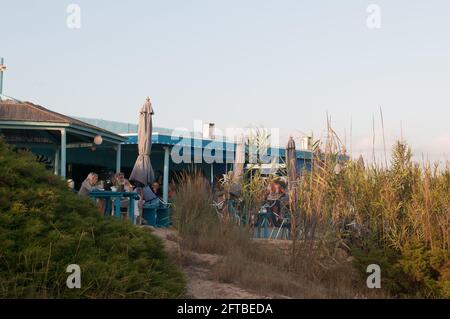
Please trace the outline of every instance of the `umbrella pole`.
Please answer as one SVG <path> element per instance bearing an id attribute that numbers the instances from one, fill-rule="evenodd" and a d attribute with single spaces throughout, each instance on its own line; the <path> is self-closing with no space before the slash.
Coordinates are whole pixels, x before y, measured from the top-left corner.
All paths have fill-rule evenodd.
<path id="1" fill-rule="evenodd" d="M 169 167 L 170 163 L 169 159 L 170 151 L 169 147 L 165 147 L 164 151 L 164 163 L 163 182 L 163 200 L 166 204 L 168 201 L 168 193 L 169 175 Z"/>

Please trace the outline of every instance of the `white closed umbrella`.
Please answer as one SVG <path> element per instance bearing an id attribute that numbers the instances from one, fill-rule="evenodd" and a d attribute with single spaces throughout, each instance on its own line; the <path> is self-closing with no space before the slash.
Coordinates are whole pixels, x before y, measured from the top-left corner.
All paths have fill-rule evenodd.
<path id="1" fill-rule="evenodd" d="M 138 136 L 138 148 L 139 154 L 131 174 L 130 177 L 130 181 L 136 181 L 144 185 L 150 185 L 154 180 L 154 172 L 151 164 L 150 157 L 152 142 L 151 138 L 152 136 L 152 115 L 154 114 L 150 98 L 147 98 L 145 102 L 140 111 L 139 117 Z"/>

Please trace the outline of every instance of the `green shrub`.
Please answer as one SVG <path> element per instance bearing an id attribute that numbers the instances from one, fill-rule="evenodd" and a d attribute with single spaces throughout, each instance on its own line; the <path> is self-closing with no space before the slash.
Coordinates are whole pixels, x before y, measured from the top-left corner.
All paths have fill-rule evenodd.
<path id="1" fill-rule="evenodd" d="M 49 172 L 28 153 L 16 153 L 0 140 L 0 298 L 161 298 L 182 296 L 184 289 L 184 280 L 179 270 L 169 263 L 159 240 L 144 229 L 139 229 L 128 223 L 109 218 L 101 217 L 90 199 L 82 198 L 68 190 L 64 181 Z M 81 289 L 67 289 L 66 280 L 69 274 L 65 270 L 69 264 L 78 264 L 81 268 Z"/>

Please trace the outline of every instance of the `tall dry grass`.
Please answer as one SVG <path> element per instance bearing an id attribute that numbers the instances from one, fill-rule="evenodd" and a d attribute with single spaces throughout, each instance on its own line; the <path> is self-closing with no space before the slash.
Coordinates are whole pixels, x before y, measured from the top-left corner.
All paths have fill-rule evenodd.
<path id="1" fill-rule="evenodd" d="M 224 223 L 219 217 L 213 205 L 213 196 L 210 184 L 205 177 L 198 172 L 194 172 L 190 174 L 181 174 L 176 192 L 173 216 L 174 220 L 174 224 L 178 231 L 181 239 L 180 243 L 185 249 L 194 250 L 199 252 L 225 254 L 234 247 L 239 246 L 243 246 L 249 244 L 249 235 L 238 227 L 232 222 L 228 223 Z"/>
<path id="2" fill-rule="evenodd" d="M 368 264 L 380 264 L 383 273 L 382 284 L 395 295 L 404 297 L 445 298 L 450 297 L 450 275 L 449 262 L 450 174 L 449 167 L 438 168 L 427 163 L 420 165 L 413 162 L 411 150 L 405 142 L 397 142 L 394 146 L 390 166 L 380 167 L 376 165 L 366 166 L 359 161 L 342 161 L 332 142 L 326 142 L 324 152 L 315 152 L 313 168 L 310 172 L 303 172 L 298 182 L 298 206 L 294 214 L 300 226 L 295 237 L 311 245 L 322 245 L 330 251 L 337 247 L 346 248 L 355 258 L 355 266 L 365 276 L 365 270 Z M 299 256 L 309 253 L 301 250 L 296 252 Z"/>
<path id="3" fill-rule="evenodd" d="M 249 288 L 297 297 L 319 296 L 326 297 L 348 297 L 352 296 L 442 298 L 450 298 L 450 241 L 449 230 L 450 208 L 450 166 L 440 167 L 427 163 L 419 164 L 413 162 L 411 148 L 404 142 L 398 142 L 394 145 L 390 165 L 365 165 L 363 160 L 354 161 L 345 155 L 345 147 L 329 124 L 328 135 L 323 141 L 316 141 L 311 170 L 300 172 L 297 182 L 290 186 L 290 195 L 295 194 L 290 210 L 291 220 L 296 226 L 292 231 L 288 249 L 272 249 L 256 244 L 250 239 L 251 229 L 248 222 L 245 227 L 237 227 L 235 223 L 222 223 L 211 205 L 213 195 L 207 182 L 195 176 L 184 179 L 178 190 L 177 212 L 183 244 L 192 249 L 221 254 L 225 256 L 222 263 L 218 265 L 215 274 L 216 278 L 225 281 L 236 281 Z M 269 180 L 256 173 L 251 174 L 245 173 L 241 185 L 241 214 L 249 221 L 255 216 L 264 200 L 265 189 Z M 369 264 L 378 264 L 382 271 L 382 291 L 367 291 L 365 281 L 367 277 L 366 269 Z M 308 292 L 298 286 L 310 288 Z"/>
<path id="4" fill-rule="evenodd" d="M 269 244 L 252 239 L 252 233 L 248 226 L 238 225 L 234 221 L 221 219 L 211 204 L 213 197 L 208 181 L 199 174 L 184 174 L 180 180 L 176 194 L 176 202 L 174 206 L 174 225 L 179 230 L 180 246 L 183 250 L 191 250 L 203 253 L 217 254 L 223 256 L 211 272 L 210 277 L 221 282 L 234 283 L 263 295 L 299 298 L 351 298 L 361 296 L 374 296 L 373 292 L 366 290 L 364 281 L 360 279 L 349 261 L 345 258 L 329 260 L 318 249 L 311 253 L 307 263 L 304 257 L 295 270 L 291 265 L 291 243 L 287 241 L 278 241 L 274 244 Z M 258 176 L 254 176 L 259 182 L 264 181 Z"/>

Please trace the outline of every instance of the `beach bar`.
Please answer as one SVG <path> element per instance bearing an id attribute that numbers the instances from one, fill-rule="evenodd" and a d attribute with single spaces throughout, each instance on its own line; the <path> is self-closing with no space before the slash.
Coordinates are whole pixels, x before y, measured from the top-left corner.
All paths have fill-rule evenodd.
<path id="1" fill-rule="evenodd" d="M 90 172 L 95 172 L 102 176 L 106 176 L 111 172 L 123 172 L 126 177 L 130 175 L 138 155 L 137 124 L 67 116 L 50 110 L 42 106 L 29 102 L 24 102 L 12 99 L 0 99 L 0 134 L 7 143 L 12 145 L 16 148 L 31 151 L 42 162 L 57 175 L 74 180 L 76 190 Z M 214 185 L 224 174 L 233 169 L 234 155 L 236 144 L 211 138 L 199 137 L 192 132 L 187 133 L 191 138 L 187 146 L 183 148 L 191 154 L 192 162 L 181 162 L 173 156 L 173 150 L 183 142 L 184 134 L 174 134 L 173 130 L 166 128 L 154 127 L 152 135 L 151 163 L 155 172 L 155 177 L 161 181 L 163 193 L 163 199 L 167 202 L 168 196 L 169 182 L 178 173 L 195 169 L 200 172 Z M 297 170 L 311 168 L 312 152 L 307 150 L 296 150 Z M 283 163 L 286 153 L 285 148 L 271 149 L 267 150 L 270 156 L 275 153 Z M 196 156 L 201 153 L 201 157 Z"/>

